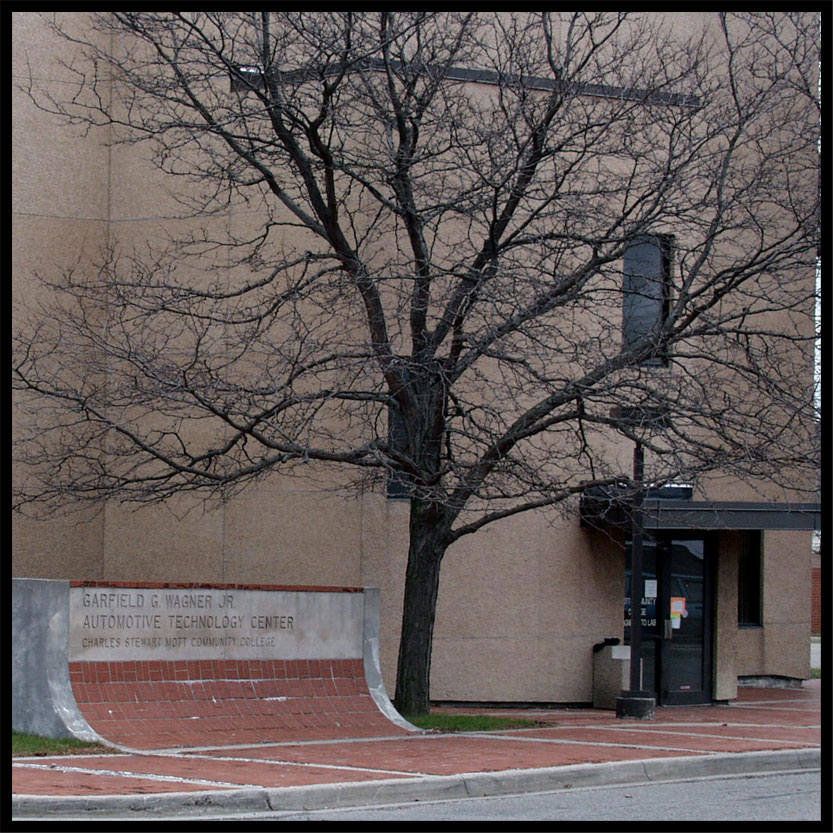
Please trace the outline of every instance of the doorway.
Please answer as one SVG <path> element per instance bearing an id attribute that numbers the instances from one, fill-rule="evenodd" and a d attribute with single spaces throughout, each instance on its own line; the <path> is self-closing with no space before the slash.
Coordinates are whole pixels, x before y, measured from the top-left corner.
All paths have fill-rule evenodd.
<path id="1" fill-rule="evenodd" d="M 643 545 L 643 590 L 640 607 L 642 626 L 641 661 L 641 688 L 655 694 L 658 705 L 679 705 L 712 703 L 712 622 L 714 561 L 716 557 L 716 540 L 713 534 L 670 531 L 645 533 Z M 631 541 L 626 540 L 625 643 L 630 644 L 631 604 Z"/>

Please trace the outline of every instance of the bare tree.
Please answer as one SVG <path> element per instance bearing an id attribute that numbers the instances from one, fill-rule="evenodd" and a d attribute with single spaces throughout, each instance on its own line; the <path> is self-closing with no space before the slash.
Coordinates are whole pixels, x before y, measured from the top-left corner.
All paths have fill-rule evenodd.
<path id="1" fill-rule="evenodd" d="M 39 106 L 85 128 L 104 126 L 122 143 L 146 143 L 189 216 L 205 218 L 200 234 L 125 252 L 116 241 L 94 270 L 75 268 L 41 278 L 53 289 L 48 307 L 34 308 L 15 338 L 14 386 L 32 409 L 18 459 L 24 476 L 16 508 L 114 500 L 156 503 L 188 490 L 224 497 L 271 472 L 320 463 L 354 472 L 356 485 L 385 484 L 410 502 L 410 537 L 395 703 L 405 715 L 426 712 L 434 614 L 443 555 L 452 543 L 503 517 L 564 502 L 585 488 L 627 481 L 627 469 L 612 451 L 623 436 L 646 443 L 654 482 L 721 471 L 794 490 L 815 466 L 813 419 L 814 272 L 819 234 L 818 155 L 818 20 L 808 13 L 714 15 L 699 34 L 680 36 L 663 16 L 601 13 L 236 13 L 114 12 L 95 16 L 94 26 L 110 38 L 78 42 L 77 92 L 60 100 L 31 81 L 27 90 Z M 215 222 L 213 218 L 244 207 L 249 226 Z"/>

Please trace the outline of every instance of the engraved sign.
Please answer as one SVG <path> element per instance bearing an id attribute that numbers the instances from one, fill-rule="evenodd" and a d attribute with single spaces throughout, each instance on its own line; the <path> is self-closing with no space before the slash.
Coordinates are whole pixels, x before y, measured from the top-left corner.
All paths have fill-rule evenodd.
<path id="1" fill-rule="evenodd" d="M 70 588 L 69 659 L 77 661 L 122 661 L 126 660 L 358 658 L 362 656 L 363 612 L 363 594 L 272 590 L 192 588 L 134 588 L 96 586 Z"/>

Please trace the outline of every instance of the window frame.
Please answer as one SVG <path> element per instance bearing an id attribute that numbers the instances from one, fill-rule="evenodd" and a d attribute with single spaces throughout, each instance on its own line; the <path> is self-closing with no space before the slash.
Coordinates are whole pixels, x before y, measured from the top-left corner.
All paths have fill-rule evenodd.
<path id="1" fill-rule="evenodd" d="M 403 451 L 408 448 L 408 433 L 404 418 L 395 403 L 390 403 L 388 407 L 388 444 L 391 449 Z M 389 467 L 387 471 L 386 484 L 386 499 L 391 500 L 410 500 L 411 494 L 410 486 L 407 477 L 403 474 Z"/>
<path id="2" fill-rule="evenodd" d="M 670 358 L 668 348 L 657 337 L 670 312 L 671 282 L 674 247 L 674 235 L 657 233 L 640 235 L 633 239 L 623 253 L 622 282 L 623 299 L 622 308 L 622 344 L 626 350 L 654 333 L 655 347 L 651 354 L 639 364 L 644 367 L 668 367 Z M 633 256 L 629 259 L 629 253 L 644 245 L 653 245 L 658 252 L 659 274 L 655 276 L 642 274 L 636 270 L 638 262 Z M 649 295 L 640 291 L 640 285 L 659 282 L 659 292 Z M 651 317 L 652 321 L 650 327 L 638 327 L 639 320 Z M 655 306 L 654 316 L 646 315 L 645 309 L 651 301 Z M 642 298 L 642 309 L 637 311 L 636 298 Z"/>
<path id="3" fill-rule="evenodd" d="M 741 530 L 738 551 L 738 580 L 737 585 L 738 607 L 738 628 L 763 628 L 763 533 L 759 530 Z"/>

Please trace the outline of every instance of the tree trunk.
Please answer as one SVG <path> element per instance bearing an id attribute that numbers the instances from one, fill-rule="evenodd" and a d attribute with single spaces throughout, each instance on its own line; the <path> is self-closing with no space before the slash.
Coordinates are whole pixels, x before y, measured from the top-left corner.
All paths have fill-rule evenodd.
<path id="1" fill-rule="evenodd" d="M 427 714 L 429 710 L 429 687 L 432 644 L 441 562 L 447 545 L 440 520 L 440 510 L 437 505 L 414 498 L 411 505 L 409 554 L 406 574 L 402 623 L 394 704 L 400 714 L 414 716 Z"/>

